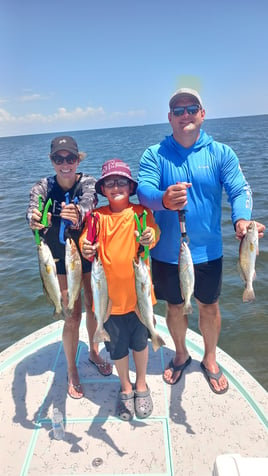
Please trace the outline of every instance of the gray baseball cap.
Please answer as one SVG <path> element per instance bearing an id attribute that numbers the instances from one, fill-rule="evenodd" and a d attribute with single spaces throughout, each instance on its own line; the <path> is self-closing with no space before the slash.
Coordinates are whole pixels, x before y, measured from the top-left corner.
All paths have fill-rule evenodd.
<path id="1" fill-rule="evenodd" d="M 180 97 L 191 96 L 195 99 L 195 103 L 196 101 L 201 107 L 203 110 L 203 106 L 201 98 L 199 94 L 196 90 L 189 88 L 180 88 L 172 95 L 170 99 L 169 104 L 170 109 L 172 109 L 173 108 Z"/>

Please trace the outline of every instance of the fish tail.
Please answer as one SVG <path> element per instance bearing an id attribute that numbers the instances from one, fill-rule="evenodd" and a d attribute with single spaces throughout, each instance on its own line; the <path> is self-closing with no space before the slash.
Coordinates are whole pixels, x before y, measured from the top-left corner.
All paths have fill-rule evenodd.
<path id="1" fill-rule="evenodd" d="M 185 315 L 192 314 L 193 310 L 191 303 L 188 303 L 184 305 L 183 310 L 183 314 Z"/>
<path id="2" fill-rule="evenodd" d="M 151 339 L 152 343 L 153 350 L 156 351 L 162 346 L 165 345 L 165 342 L 160 335 L 156 333 L 156 334 L 153 335 Z"/>
<path id="3" fill-rule="evenodd" d="M 243 293 L 243 302 L 251 302 L 255 300 L 255 296 L 254 289 L 252 288 L 245 288 L 245 289 Z"/>
<path id="4" fill-rule="evenodd" d="M 63 305 L 63 301 L 62 296 L 59 303 L 58 302 L 54 309 L 53 319 L 56 320 L 65 320 L 66 316 L 65 314 L 65 310 Z"/>
<path id="5" fill-rule="evenodd" d="M 70 301 L 68 303 L 67 309 L 69 313 L 72 313 L 76 302 L 78 299 L 80 294 L 80 290 L 78 290 L 77 294 L 74 296 L 71 295 L 69 299 L 69 293 L 68 296 L 68 301 L 70 298 Z"/>
<path id="6" fill-rule="evenodd" d="M 65 318 L 70 318 L 72 316 L 73 308 L 70 308 L 68 307 L 64 309 L 64 312 Z"/>
<path id="7" fill-rule="evenodd" d="M 94 334 L 93 338 L 93 342 L 95 343 L 99 343 L 107 341 L 111 342 L 110 341 L 110 337 L 107 331 L 103 328 L 101 329 L 97 329 Z"/>
<path id="8" fill-rule="evenodd" d="M 74 307 L 74 303 L 71 302 L 69 303 L 68 304 L 66 311 L 68 314 L 69 315 L 71 315 L 73 311 Z"/>
<path id="9" fill-rule="evenodd" d="M 55 310 L 55 311 L 53 315 L 54 320 L 65 320 L 66 316 L 62 308 L 60 311 Z"/>

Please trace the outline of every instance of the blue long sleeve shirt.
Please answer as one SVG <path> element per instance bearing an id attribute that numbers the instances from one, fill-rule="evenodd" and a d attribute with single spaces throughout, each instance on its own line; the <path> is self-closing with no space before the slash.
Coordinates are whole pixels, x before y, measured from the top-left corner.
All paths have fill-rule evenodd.
<path id="1" fill-rule="evenodd" d="M 221 226 L 222 200 L 223 186 L 226 191 L 232 212 L 231 216 L 233 224 L 239 219 L 251 220 L 252 207 L 252 195 L 250 187 L 243 174 L 237 156 L 229 146 L 215 141 L 201 129 L 199 140 L 189 148 L 185 148 L 175 141 L 172 135 L 167 137 L 159 144 L 154 145 L 145 150 L 140 162 L 137 193 L 140 202 L 154 211 L 155 220 L 161 231 L 160 241 L 151 251 L 151 256 L 158 260 L 174 264 L 178 263 L 181 233 L 177 211 L 171 211 L 164 208 L 162 202 L 163 194 L 169 186 L 178 182 L 189 182 L 193 185 L 187 190 L 186 223 L 187 233 L 190 239 L 189 247 L 195 264 L 213 260 L 221 257 L 223 253 Z"/>

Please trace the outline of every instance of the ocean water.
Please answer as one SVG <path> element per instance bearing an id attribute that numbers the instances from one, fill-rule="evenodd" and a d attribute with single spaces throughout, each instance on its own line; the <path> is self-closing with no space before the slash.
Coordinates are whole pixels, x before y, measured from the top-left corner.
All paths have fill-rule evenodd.
<path id="1" fill-rule="evenodd" d="M 59 134 L 55 133 L 45 134 L 0 138 L 1 180 L 0 191 L 0 271 L 1 277 L 0 300 L 1 311 L 0 328 L 0 351 L 4 349 L 26 335 L 52 322 L 53 309 L 44 296 L 39 275 L 37 252 L 33 236 L 25 220 L 25 215 L 31 186 L 41 177 L 53 175 L 53 170 L 48 156 L 51 139 Z M 224 263 L 223 286 L 220 301 L 222 316 L 222 329 L 218 345 L 248 370 L 264 387 L 268 390 L 267 353 L 268 310 L 267 305 L 268 252 L 267 235 L 260 242 L 260 251 L 256 264 L 257 277 L 254 286 L 256 297 L 255 303 L 242 303 L 243 284 L 237 270 L 239 242 L 236 240 L 230 218 L 230 207 L 224 195 L 223 200 L 222 228 L 224 240 Z M 216 139 L 231 146 L 239 156 L 242 169 L 253 190 L 254 209 L 253 218 L 268 226 L 267 180 L 268 174 L 268 115 L 209 120 L 204 122 L 204 129 Z M 137 176 L 139 160 L 146 147 L 159 141 L 171 132 L 169 124 L 150 125 L 96 130 L 66 132 L 75 137 L 79 145 L 79 149 L 86 152 L 87 156 L 80 166 L 79 170 L 99 177 L 102 163 L 107 159 L 118 157 L 129 163 L 135 178 Z M 198 333 L 198 317 L 195 303 L 194 312 L 189 320 L 189 327 Z M 165 311 L 165 303 L 159 302 L 156 306 L 156 312 L 163 315 Z M 102 205 L 104 199 L 99 200 Z"/>

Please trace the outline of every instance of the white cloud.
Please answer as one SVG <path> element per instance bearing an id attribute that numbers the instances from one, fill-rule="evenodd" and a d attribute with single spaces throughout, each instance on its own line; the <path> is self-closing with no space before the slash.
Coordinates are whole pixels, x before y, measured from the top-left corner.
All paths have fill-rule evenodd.
<path id="1" fill-rule="evenodd" d="M 34 122 L 47 123 L 56 122 L 60 120 L 69 121 L 75 121 L 89 117 L 95 118 L 100 117 L 106 115 L 102 107 L 96 109 L 89 107 L 85 108 L 85 109 L 78 107 L 76 109 L 68 111 L 66 108 L 62 107 L 55 112 L 51 114 L 45 115 L 41 113 L 33 113 L 22 115 L 13 115 L 6 110 L 0 107 L 0 123 L 8 123 L 12 122 L 21 123 L 29 123 Z"/>
<path id="2" fill-rule="evenodd" d="M 16 120 L 15 116 L 12 116 L 9 112 L 4 109 L 0 108 L 0 123 L 5 123 L 11 122 L 15 120 Z"/>
<path id="3" fill-rule="evenodd" d="M 23 115 L 15 115 L 10 113 L 6 110 L 0 107 L 0 123 L 6 123 L 15 122 L 19 124 L 24 123 L 38 122 L 43 124 L 46 123 L 51 123 L 61 121 L 79 121 L 86 118 L 98 119 L 111 119 L 140 117 L 145 116 L 146 113 L 145 110 L 132 110 L 125 112 L 114 112 L 110 114 L 107 114 L 102 107 L 95 108 L 87 107 L 84 109 L 80 107 L 70 110 L 64 107 L 60 107 L 58 110 L 51 114 L 46 115 L 41 113 L 31 113 Z"/>
<path id="4" fill-rule="evenodd" d="M 129 118 L 142 117 L 146 115 L 146 111 L 144 110 L 129 110 L 131 111 L 123 112 L 114 112 L 111 114 L 111 118 Z"/>
<path id="5" fill-rule="evenodd" d="M 52 120 L 77 120 L 83 119 L 89 117 L 93 118 L 97 118 L 105 116 L 105 112 L 103 108 L 101 107 L 95 109 L 91 107 L 88 107 L 84 109 L 80 107 L 75 108 L 73 111 L 68 111 L 65 107 L 61 107 L 51 116 L 47 116 L 53 119 Z"/>
<path id="6" fill-rule="evenodd" d="M 29 102 L 37 100 L 40 100 L 41 99 L 41 95 L 36 93 L 32 93 L 34 94 L 20 96 L 19 99 L 20 101 L 25 102 Z"/>
<path id="7" fill-rule="evenodd" d="M 138 124 L 140 118 L 144 123 L 146 116 L 146 110 L 132 110 L 124 112 L 115 111 L 107 113 L 103 107 L 94 108 L 89 106 L 85 108 L 77 107 L 73 110 L 69 110 L 65 107 L 61 107 L 51 114 L 37 113 L 18 114 L 9 112 L 8 109 L 0 108 L 0 137 L 46 132 L 55 130 L 59 131 L 64 130 L 71 130 L 93 128 L 118 127 L 124 125 L 133 125 L 133 121 Z"/>

